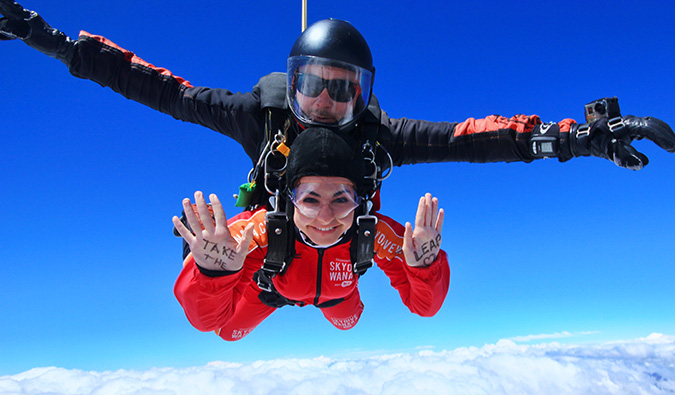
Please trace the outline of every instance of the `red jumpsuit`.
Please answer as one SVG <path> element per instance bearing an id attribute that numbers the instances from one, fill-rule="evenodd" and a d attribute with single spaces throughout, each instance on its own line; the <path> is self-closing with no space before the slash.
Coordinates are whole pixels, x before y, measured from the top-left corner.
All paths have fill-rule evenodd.
<path id="1" fill-rule="evenodd" d="M 254 239 L 249 248 L 249 253 L 241 270 L 224 276 L 212 277 L 203 274 L 196 265 L 191 253 L 186 259 L 182 270 L 175 284 L 174 292 L 192 325 L 202 331 L 214 331 L 225 340 L 237 340 L 243 338 L 276 309 L 265 304 L 258 297 L 261 291 L 252 279 L 254 273 L 261 267 L 267 251 L 267 238 L 265 220 L 265 209 L 252 212 L 244 212 L 228 220 L 230 229 L 235 238 L 240 237 L 249 221 L 255 223 Z M 322 313 L 336 328 L 345 330 L 352 328 L 358 321 L 363 309 L 358 290 L 358 277 L 353 274 L 349 250 L 350 242 L 340 243 L 328 248 L 314 248 L 297 239 L 295 247 L 297 253 L 285 273 L 273 277 L 274 286 L 281 295 L 293 301 L 319 306 L 324 303 L 333 306 L 321 308 Z M 374 261 L 384 272 L 398 291 L 404 304 L 413 312 L 421 316 L 433 316 L 441 307 L 449 287 L 450 273 L 446 253 L 441 250 L 436 260 L 429 267 L 417 268 L 406 265 L 402 250 L 404 227 L 388 217 L 376 213 L 378 218 Z M 331 301 L 344 299 L 334 306 Z"/>

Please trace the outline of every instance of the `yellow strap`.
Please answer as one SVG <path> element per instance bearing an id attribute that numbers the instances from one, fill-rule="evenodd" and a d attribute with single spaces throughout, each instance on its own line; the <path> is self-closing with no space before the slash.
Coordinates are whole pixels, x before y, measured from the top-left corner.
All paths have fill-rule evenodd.
<path id="1" fill-rule="evenodd" d="M 279 144 L 276 148 L 277 151 L 281 153 L 285 156 L 287 157 L 289 153 L 290 149 L 290 148 L 283 143 L 279 143 Z"/>

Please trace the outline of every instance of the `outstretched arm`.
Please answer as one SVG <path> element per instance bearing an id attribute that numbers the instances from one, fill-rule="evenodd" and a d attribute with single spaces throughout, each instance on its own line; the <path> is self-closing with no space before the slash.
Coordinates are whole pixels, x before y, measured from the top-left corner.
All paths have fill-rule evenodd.
<path id="1" fill-rule="evenodd" d="M 657 118 L 628 116 L 621 118 L 625 128 L 618 137 L 610 129 L 609 120 L 605 118 L 580 126 L 572 119 L 565 119 L 559 122 L 543 123 L 537 115 L 517 115 L 509 118 L 497 115 L 492 115 L 482 119 L 469 118 L 463 122 L 434 122 L 402 118 L 395 119 L 382 112 L 379 140 L 391 155 L 395 165 L 443 162 L 472 162 L 476 163 L 521 161 L 528 162 L 542 158 L 557 158 L 562 162 L 581 156 L 593 156 L 611 160 L 620 167 L 638 170 L 648 163 L 647 157 L 636 151 L 631 145 L 632 141 L 644 138 L 652 141 L 668 152 L 675 152 L 675 135 L 669 125 Z"/>
<path id="2" fill-rule="evenodd" d="M 419 200 L 414 229 L 409 222 L 405 227 L 385 216 L 379 215 L 375 247 L 376 251 L 375 260 L 379 268 L 383 270 L 400 296 L 402 301 L 413 313 L 426 317 L 435 315 L 441 307 L 449 290 L 450 272 L 446 253 L 440 249 L 444 212 L 438 206 L 438 200 L 427 194 Z"/>

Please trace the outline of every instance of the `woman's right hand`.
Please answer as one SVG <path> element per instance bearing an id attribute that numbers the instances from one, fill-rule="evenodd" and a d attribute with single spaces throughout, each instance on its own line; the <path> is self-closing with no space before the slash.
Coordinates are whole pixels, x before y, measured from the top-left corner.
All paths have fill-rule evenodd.
<path id="1" fill-rule="evenodd" d="M 196 263 L 202 268 L 207 270 L 236 271 L 242 269 L 253 235 L 253 224 L 248 224 L 244 231 L 243 238 L 240 243 L 232 236 L 227 225 L 227 219 L 221 203 L 215 193 L 209 196 L 213 212 L 213 220 L 202 191 L 197 191 L 194 196 L 197 209 L 197 214 L 193 209 L 190 199 L 186 198 L 182 201 L 186 219 L 193 231 L 191 232 L 180 220 L 177 216 L 172 217 L 172 221 L 176 229 L 188 244 Z"/>

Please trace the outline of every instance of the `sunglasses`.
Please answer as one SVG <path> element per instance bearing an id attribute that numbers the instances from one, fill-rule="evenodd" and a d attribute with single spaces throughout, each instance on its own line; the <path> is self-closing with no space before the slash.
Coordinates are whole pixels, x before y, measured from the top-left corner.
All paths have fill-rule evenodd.
<path id="1" fill-rule="evenodd" d="M 297 75 L 296 85 L 299 92 L 306 96 L 313 98 L 319 96 L 324 89 L 326 88 L 331 99 L 337 102 L 349 102 L 355 97 L 358 83 L 342 79 L 333 79 L 327 80 L 313 74 L 299 73 Z"/>

